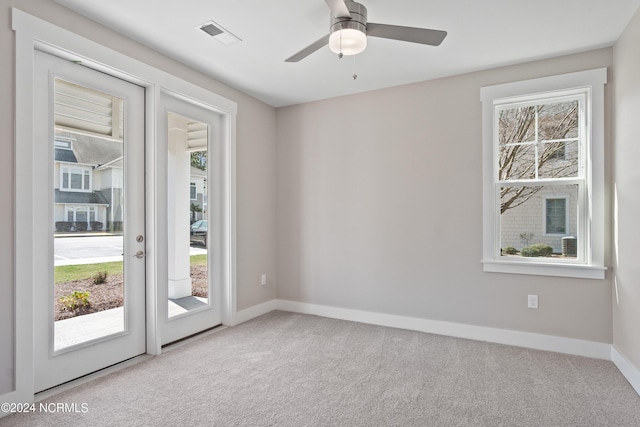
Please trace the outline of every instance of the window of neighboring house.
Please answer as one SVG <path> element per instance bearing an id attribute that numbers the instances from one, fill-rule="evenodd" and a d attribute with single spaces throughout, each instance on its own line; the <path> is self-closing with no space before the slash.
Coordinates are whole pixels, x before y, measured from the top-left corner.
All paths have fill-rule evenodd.
<path id="1" fill-rule="evenodd" d="M 191 182 L 190 185 L 190 199 L 192 200 L 196 200 L 197 198 L 197 193 L 196 184 L 193 182 Z"/>
<path id="2" fill-rule="evenodd" d="M 82 223 L 89 227 L 90 223 L 96 220 L 96 208 L 92 206 L 67 206 L 66 210 L 67 212 L 67 221 L 75 223 Z"/>
<path id="3" fill-rule="evenodd" d="M 72 138 L 62 137 L 55 136 L 54 143 L 55 148 L 59 148 L 63 149 L 72 150 L 72 146 L 73 140 Z"/>
<path id="4" fill-rule="evenodd" d="M 563 236 L 567 235 L 568 225 L 567 217 L 568 211 L 567 202 L 567 198 L 547 198 L 545 201 L 545 212 L 544 219 L 545 227 L 544 227 L 546 235 L 559 235 Z"/>
<path id="5" fill-rule="evenodd" d="M 606 80 L 606 69 L 601 69 L 482 88 L 484 140 L 484 227 L 483 262 L 485 271 L 597 278 L 604 278 L 604 175 L 603 171 L 604 141 L 604 84 Z M 563 254 L 562 238 L 571 235 L 577 238 L 577 254 Z M 544 251 L 532 251 L 533 244 Z"/>
<path id="6" fill-rule="evenodd" d="M 550 152 L 550 160 L 567 160 L 567 146 L 565 142 L 563 141 L 558 141 L 555 148 Z"/>
<path id="7" fill-rule="evenodd" d="M 76 191 L 91 192 L 91 169 L 87 167 L 75 166 L 61 166 L 61 184 L 60 189 L 66 191 Z"/>

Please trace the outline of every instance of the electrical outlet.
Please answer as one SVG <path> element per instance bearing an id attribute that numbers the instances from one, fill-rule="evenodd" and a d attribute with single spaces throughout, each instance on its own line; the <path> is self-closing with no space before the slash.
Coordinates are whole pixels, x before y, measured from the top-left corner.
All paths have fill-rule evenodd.
<path id="1" fill-rule="evenodd" d="M 538 307 L 538 295 L 528 295 L 528 308 L 537 309 Z"/>
<path id="2" fill-rule="evenodd" d="M 262 274 L 261 279 L 261 285 L 263 285 L 263 286 L 267 284 L 267 276 L 266 274 Z"/>

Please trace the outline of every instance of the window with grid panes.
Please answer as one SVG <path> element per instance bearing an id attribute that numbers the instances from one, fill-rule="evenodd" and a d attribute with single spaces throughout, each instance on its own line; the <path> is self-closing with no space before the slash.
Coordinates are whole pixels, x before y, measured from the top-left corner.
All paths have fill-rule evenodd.
<path id="1" fill-rule="evenodd" d="M 606 69 L 585 72 L 482 88 L 484 137 L 484 240 L 483 261 L 485 271 L 602 278 L 604 270 L 602 255 L 604 207 L 594 205 L 603 201 L 603 88 L 606 81 Z M 563 252 L 563 237 L 577 240 L 577 252 Z M 539 252 L 532 251 L 531 247 L 545 248 Z M 569 84 L 574 77 L 576 84 Z"/>

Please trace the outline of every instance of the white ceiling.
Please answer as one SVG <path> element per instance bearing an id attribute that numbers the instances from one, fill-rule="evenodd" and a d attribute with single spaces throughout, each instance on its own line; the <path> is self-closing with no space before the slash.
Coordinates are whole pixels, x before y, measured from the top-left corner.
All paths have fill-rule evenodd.
<path id="1" fill-rule="evenodd" d="M 328 33 L 329 12 L 324 0 L 178 0 L 135 1 L 129 0 L 54 0 L 59 3 L 212 77 L 277 107 L 426 80 L 505 65 L 611 46 L 620 35 L 640 5 L 640 0 L 360 0 L 368 8 L 369 22 L 447 30 L 448 35 L 439 47 L 369 37 L 367 49 L 361 54 L 339 60 L 326 46 L 298 63 L 284 63 L 285 59 Z M 232 45 L 224 45 L 196 28 L 211 19 L 243 40 Z"/>

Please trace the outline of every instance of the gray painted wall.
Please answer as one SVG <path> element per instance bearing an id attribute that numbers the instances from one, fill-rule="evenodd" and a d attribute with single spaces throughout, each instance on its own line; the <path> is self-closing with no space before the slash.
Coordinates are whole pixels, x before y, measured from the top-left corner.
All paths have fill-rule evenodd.
<path id="1" fill-rule="evenodd" d="M 638 222 L 640 215 L 640 170 L 638 166 L 640 155 L 638 120 L 640 116 L 640 32 L 640 12 L 638 12 L 614 47 L 615 122 L 614 133 L 615 138 L 614 153 L 614 188 L 617 194 L 617 216 L 614 211 L 615 226 L 617 230 L 617 240 L 614 244 L 614 256 L 613 261 L 615 269 L 613 304 L 613 345 L 640 371 L 640 262 L 640 226 Z"/>
<path id="2" fill-rule="evenodd" d="M 237 262 L 238 266 L 237 287 L 238 310 L 243 309 L 275 298 L 276 253 L 275 240 L 276 222 L 275 190 L 276 178 L 275 109 L 242 93 L 208 77 L 74 13 L 50 0 L 7 0 L 0 7 L 0 52 L 3 59 L 0 63 L 0 132 L 0 194 L 2 198 L 0 206 L 0 314 L 0 396 L 13 389 L 14 317 L 15 262 L 14 255 L 14 182 L 15 166 L 14 133 L 15 107 L 14 100 L 15 40 L 11 25 L 11 7 L 15 7 L 62 27 L 219 94 L 238 103 L 237 130 Z M 267 273 L 271 285 L 260 286 L 261 273 Z"/>
<path id="3" fill-rule="evenodd" d="M 480 87 L 489 85 L 608 66 L 612 65 L 612 48 L 590 52 L 289 107 L 277 110 L 278 148 L 277 216 L 278 226 L 278 299 L 522 331 L 612 343 L 611 279 L 593 280 L 487 273 L 482 272 L 482 143 Z M 527 309 L 527 294 L 539 294 L 540 309 Z"/>

